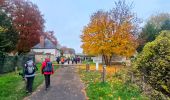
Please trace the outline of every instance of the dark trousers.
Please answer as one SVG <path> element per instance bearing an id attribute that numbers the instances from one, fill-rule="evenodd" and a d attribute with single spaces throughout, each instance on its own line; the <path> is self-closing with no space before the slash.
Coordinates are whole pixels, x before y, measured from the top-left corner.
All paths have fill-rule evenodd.
<path id="1" fill-rule="evenodd" d="M 59 64 L 59 61 L 56 62 Z"/>
<path id="2" fill-rule="evenodd" d="M 27 80 L 26 89 L 28 92 L 32 92 L 33 83 L 34 79 L 34 75 L 33 77 L 27 77 Z"/>
<path id="3" fill-rule="evenodd" d="M 44 75 L 45 77 L 45 85 L 47 89 L 50 85 L 50 74 L 48 75 Z"/>

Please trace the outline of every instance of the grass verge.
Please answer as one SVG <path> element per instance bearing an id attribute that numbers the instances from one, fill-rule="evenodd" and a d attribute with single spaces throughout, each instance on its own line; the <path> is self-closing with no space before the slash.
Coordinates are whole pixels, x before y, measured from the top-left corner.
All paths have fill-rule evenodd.
<path id="1" fill-rule="evenodd" d="M 79 69 L 80 76 L 83 82 L 85 83 L 87 96 L 89 97 L 89 100 L 147 100 L 147 97 L 143 96 L 140 92 L 137 86 L 134 85 L 130 83 L 126 83 L 122 82 L 123 81 L 117 78 L 113 76 L 115 75 L 107 75 L 106 78 L 107 81 L 104 83 L 101 82 L 101 73 L 97 71 L 91 71 L 87 72 L 83 69 Z"/>
<path id="2" fill-rule="evenodd" d="M 29 94 L 26 94 L 25 89 L 25 81 L 21 79 L 23 78 L 17 74 L 19 73 L 12 72 L 11 73 L 7 73 L 7 74 L 0 75 L 0 100 L 21 100 L 26 96 Z M 33 91 L 36 90 L 37 87 L 44 81 L 44 77 L 40 72 L 40 68 L 41 64 L 39 64 L 41 63 L 37 64 L 38 70 L 36 73 L 36 74 L 33 85 Z M 59 66 L 54 66 L 55 71 L 58 67 Z"/>
<path id="3" fill-rule="evenodd" d="M 94 65 L 96 64 L 92 61 L 83 61 L 82 64 L 86 64 L 89 63 L 90 65 Z"/>

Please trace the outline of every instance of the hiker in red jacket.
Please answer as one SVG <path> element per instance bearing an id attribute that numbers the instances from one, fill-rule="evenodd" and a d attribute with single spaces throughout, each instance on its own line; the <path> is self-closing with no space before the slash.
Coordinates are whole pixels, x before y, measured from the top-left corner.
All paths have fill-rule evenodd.
<path id="1" fill-rule="evenodd" d="M 44 73 L 45 80 L 45 82 L 46 90 L 48 90 L 46 89 L 50 87 L 50 75 L 54 73 L 54 67 L 53 69 L 54 65 L 53 67 L 52 63 L 49 58 L 45 58 L 45 60 L 46 61 L 42 62 L 41 71 L 43 75 Z"/>

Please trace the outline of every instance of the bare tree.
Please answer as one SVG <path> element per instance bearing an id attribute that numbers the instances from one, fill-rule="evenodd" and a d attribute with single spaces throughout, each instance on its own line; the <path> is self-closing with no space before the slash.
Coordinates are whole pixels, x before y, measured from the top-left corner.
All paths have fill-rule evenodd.
<path id="1" fill-rule="evenodd" d="M 141 24 L 141 19 L 138 18 L 136 14 L 137 13 L 132 12 L 133 6 L 133 2 L 132 2 L 129 4 L 124 1 L 126 0 L 117 0 L 119 1 L 115 2 L 115 7 L 110 11 L 112 20 L 113 20 L 119 25 L 124 24 L 122 23 L 127 22 L 133 24 L 133 29 L 131 33 L 136 36 L 137 36 L 139 32 L 138 32 L 140 28 L 139 25 L 140 22 Z"/>

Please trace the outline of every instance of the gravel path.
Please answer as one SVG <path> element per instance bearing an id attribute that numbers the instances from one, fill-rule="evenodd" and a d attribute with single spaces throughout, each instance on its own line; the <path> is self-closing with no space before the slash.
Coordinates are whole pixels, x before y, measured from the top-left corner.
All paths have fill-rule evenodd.
<path id="1" fill-rule="evenodd" d="M 77 75 L 75 66 L 64 66 L 66 67 L 62 67 L 57 70 L 53 76 L 52 74 L 51 81 L 51 87 L 46 92 L 44 82 L 33 94 L 28 97 L 27 97 L 23 100 L 85 100 L 86 98 L 83 88 L 83 84 L 82 84 L 78 75 Z"/>

